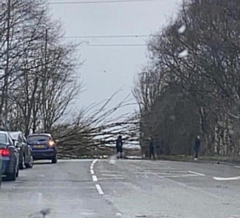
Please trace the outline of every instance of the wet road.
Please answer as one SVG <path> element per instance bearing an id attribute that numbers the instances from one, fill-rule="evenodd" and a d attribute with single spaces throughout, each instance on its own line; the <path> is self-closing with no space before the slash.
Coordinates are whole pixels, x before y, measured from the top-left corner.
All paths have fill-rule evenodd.
<path id="1" fill-rule="evenodd" d="M 21 218 L 36 217 L 36 212 L 50 207 L 51 213 L 46 217 L 53 218 L 86 218 L 90 217 L 103 218 L 125 217 L 128 218 L 143 217 L 156 218 L 200 218 L 204 217 L 229 218 L 240 218 L 240 168 L 236 166 L 217 165 L 202 163 L 190 163 L 163 161 L 121 160 L 117 161 L 116 164 L 111 164 L 106 160 L 72 160 L 68 161 L 61 161 L 55 165 L 47 163 L 49 162 L 35 164 L 33 169 L 20 171 L 20 175 L 16 182 L 4 182 L 0 191 L 0 217 L 9 218 Z"/>

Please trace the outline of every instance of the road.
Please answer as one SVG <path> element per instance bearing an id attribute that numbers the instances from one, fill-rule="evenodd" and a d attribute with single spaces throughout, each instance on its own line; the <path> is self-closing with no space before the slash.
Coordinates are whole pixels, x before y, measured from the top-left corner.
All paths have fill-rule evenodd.
<path id="1" fill-rule="evenodd" d="M 131 160 L 119 160 L 114 164 L 110 164 L 108 160 L 64 160 L 55 165 L 46 162 L 35 164 L 33 169 L 20 171 L 20 176 L 16 182 L 4 182 L 0 191 L 0 217 L 9 218 L 20 218 L 37 217 L 37 212 L 43 209 L 50 208 L 52 212 L 46 217 L 53 218 L 112 218 L 116 217 L 133 218 L 137 217 L 160 218 L 200 218 L 204 217 L 219 218 L 240 218 L 240 168 L 234 166 L 220 165 L 216 165 L 204 163 L 192 163 L 161 161 Z"/>

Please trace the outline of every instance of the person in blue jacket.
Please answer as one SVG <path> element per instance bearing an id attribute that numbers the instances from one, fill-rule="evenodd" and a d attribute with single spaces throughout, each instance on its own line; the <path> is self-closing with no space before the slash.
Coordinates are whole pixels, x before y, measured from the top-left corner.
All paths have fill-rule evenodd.
<path id="1" fill-rule="evenodd" d="M 201 143 L 200 138 L 200 136 L 198 135 L 195 140 L 194 148 L 195 156 L 195 160 L 194 158 L 195 161 L 198 160 L 198 157 Z"/>

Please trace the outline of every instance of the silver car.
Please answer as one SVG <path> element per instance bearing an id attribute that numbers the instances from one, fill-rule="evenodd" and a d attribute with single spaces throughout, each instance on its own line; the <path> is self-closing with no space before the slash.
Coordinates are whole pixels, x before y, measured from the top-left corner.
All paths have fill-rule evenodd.
<path id="1" fill-rule="evenodd" d="M 19 169 L 24 169 L 24 167 L 28 168 L 32 168 L 33 167 L 33 163 L 32 150 L 30 145 L 28 145 L 25 137 L 23 133 L 19 131 L 10 131 L 8 132 L 11 137 L 15 143 L 15 145 L 19 151 Z"/>

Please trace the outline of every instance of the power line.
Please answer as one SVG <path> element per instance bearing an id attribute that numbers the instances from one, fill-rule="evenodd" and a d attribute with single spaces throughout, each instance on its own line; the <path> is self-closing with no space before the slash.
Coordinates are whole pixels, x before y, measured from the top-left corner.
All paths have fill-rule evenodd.
<path id="1" fill-rule="evenodd" d="M 63 38 L 144 38 L 152 36 L 150 35 L 139 35 L 135 34 L 137 35 L 94 35 L 78 36 L 66 36 Z"/>
<path id="2" fill-rule="evenodd" d="M 70 2 L 64 1 L 54 2 L 50 2 L 48 3 L 54 5 L 58 5 L 75 4 L 98 4 L 115 3 L 131 3 L 148 2 L 159 1 L 163 1 L 161 0 L 102 0 L 98 1 L 94 0 L 92 1 L 68 1 Z"/>

